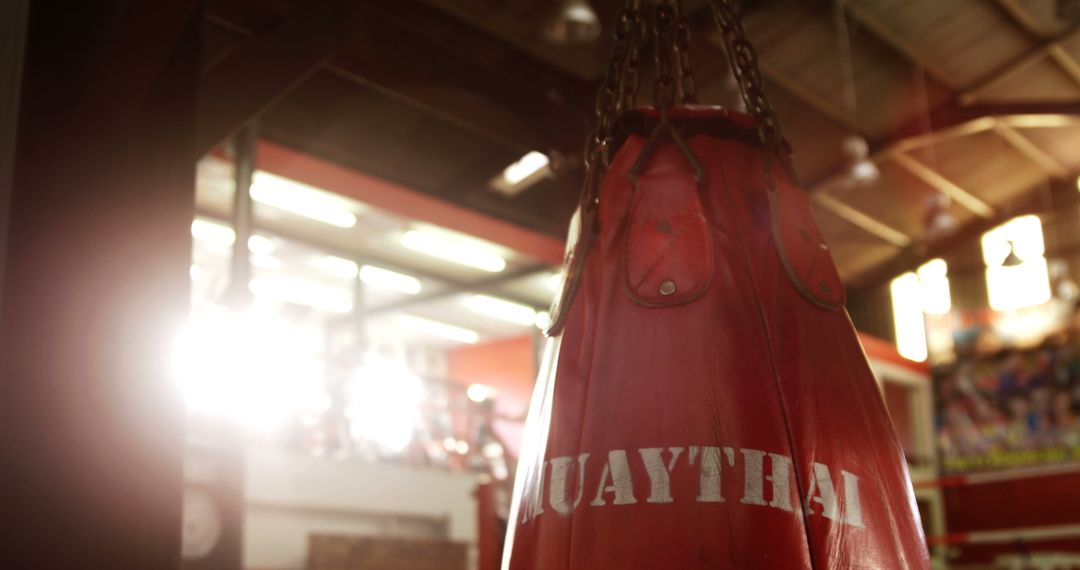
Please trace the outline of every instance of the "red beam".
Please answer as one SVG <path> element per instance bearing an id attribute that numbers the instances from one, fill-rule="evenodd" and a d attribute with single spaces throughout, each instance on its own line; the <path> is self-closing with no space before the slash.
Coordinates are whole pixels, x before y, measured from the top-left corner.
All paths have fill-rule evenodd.
<path id="1" fill-rule="evenodd" d="M 268 141 L 260 141 L 257 152 L 257 167 L 264 171 L 354 199 L 401 216 L 437 225 L 493 242 L 541 261 L 557 266 L 562 264 L 564 245 L 562 241 L 493 217 L 460 207 L 400 185 L 356 171 Z"/>

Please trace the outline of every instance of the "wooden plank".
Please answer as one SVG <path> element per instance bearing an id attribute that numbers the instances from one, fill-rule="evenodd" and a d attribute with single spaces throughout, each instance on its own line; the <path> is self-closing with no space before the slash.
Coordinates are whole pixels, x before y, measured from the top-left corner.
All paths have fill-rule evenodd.
<path id="1" fill-rule="evenodd" d="M 998 122 L 993 130 L 1015 149 L 1048 173 L 1059 179 L 1064 179 L 1070 177 L 1070 170 L 1043 150 L 1020 132 L 1003 122 Z"/>
<path id="2" fill-rule="evenodd" d="M 908 235 L 862 212 L 823 192 L 813 193 L 812 198 L 818 205 L 831 211 L 847 221 L 870 234 L 898 247 L 906 247 L 911 244 L 912 240 Z"/>
<path id="3" fill-rule="evenodd" d="M 993 218 L 994 210 L 991 206 L 921 162 L 907 154 L 901 153 L 891 154 L 890 159 L 929 185 L 977 215 L 984 218 Z"/>

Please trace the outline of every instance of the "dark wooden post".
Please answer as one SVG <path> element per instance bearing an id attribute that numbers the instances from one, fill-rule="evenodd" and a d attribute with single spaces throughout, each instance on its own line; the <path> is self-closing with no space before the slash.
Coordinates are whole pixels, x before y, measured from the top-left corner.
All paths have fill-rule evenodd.
<path id="1" fill-rule="evenodd" d="M 7 243 L 0 318 L 0 521 L 0 568 L 174 569 L 179 561 L 182 432 L 182 404 L 169 376 L 170 345 L 187 309 L 194 185 L 194 138 L 201 18 L 198 0 L 135 2 L 119 0 L 30 0 L 13 171 L 7 222 L 0 229 Z"/>

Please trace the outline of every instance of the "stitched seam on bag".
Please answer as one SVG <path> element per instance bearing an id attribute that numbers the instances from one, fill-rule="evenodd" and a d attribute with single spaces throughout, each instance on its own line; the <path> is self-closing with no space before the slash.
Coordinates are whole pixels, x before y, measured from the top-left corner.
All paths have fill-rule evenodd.
<path id="1" fill-rule="evenodd" d="M 754 288 L 754 305 L 764 333 L 774 385 L 779 398 L 785 434 L 793 459 L 792 463 L 803 526 L 811 569 L 817 569 L 816 560 L 804 493 L 803 479 L 797 458 L 799 458 L 789 420 L 788 408 L 781 384 L 779 371 L 776 365 L 776 352 L 773 342 L 773 337 L 764 308 L 760 299 L 760 292 L 749 256 L 749 250 L 742 222 L 742 215 L 737 213 L 738 203 L 733 195 L 734 191 L 727 182 L 726 170 L 721 160 L 720 167 L 724 198 L 732 212 L 737 238 L 740 244 L 742 262 Z M 751 166 L 756 164 L 755 160 L 750 162 Z"/>

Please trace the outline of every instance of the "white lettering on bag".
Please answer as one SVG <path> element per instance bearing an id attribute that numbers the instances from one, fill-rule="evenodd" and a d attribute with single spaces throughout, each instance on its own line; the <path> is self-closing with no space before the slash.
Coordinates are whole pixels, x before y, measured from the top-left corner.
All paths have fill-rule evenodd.
<path id="1" fill-rule="evenodd" d="M 571 505 L 567 500 L 567 492 L 566 488 L 567 472 L 573 460 L 572 456 L 552 458 L 551 463 L 551 481 L 549 495 L 549 501 L 553 509 L 560 514 L 567 515 L 577 507 L 583 497 L 585 468 L 589 453 L 582 453 L 577 458 L 578 467 L 577 472 L 578 478 L 575 497 Z"/>
<path id="2" fill-rule="evenodd" d="M 697 466 L 697 493 L 693 501 L 699 503 L 725 503 L 722 491 L 724 479 L 736 478 L 729 483 L 738 484 L 737 478 L 741 471 L 743 492 L 739 504 L 764 507 L 794 514 L 796 510 L 793 501 L 793 461 L 789 456 L 753 449 L 739 449 L 717 446 L 642 447 L 636 450 L 649 481 L 647 504 L 667 504 L 690 498 L 673 495 L 672 477 L 693 477 L 695 473 L 676 474 L 681 459 L 690 467 Z M 568 516 L 581 504 L 587 483 L 586 470 L 590 453 L 582 453 L 576 456 L 555 457 L 538 465 L 529 474 L 521 500 L 522 525 L 544 514 L 544 494 L 546 477 L 548 505 L 559 515 Z M 841 481 L 834 480 L 829 465 L 812 461 L 806 479 L 803 509 L 808 517 L 819 514 L 828 520 L 864 529 L 858 476 L 845 470 L 840 471 Z M 589 479 L 595 481 L 596 492 L 589 506 L 600 507 L 634 504 L 638 502 L 627 449 L 608 450 L 603 466 L 591 469 Z M 742 469 L 725 469 L 735 466 L 741 456 Z"/>
<path id="3" fill-rule="evenodd" d="M 589 505 L 594 506 L 602 506 L 606 504 L 603 497 L 605 493 L 614 493 L 614 500 L 612 504 L 619 505 L 637 503 L 633 493 L 633 488 L 627 456 L 625 450 L 611 450 L 608 455 L 608 461 L 604 464 L 599 481 L 599 486 L 595 498 Z M 611 485 L 606 484 L 610 478 Z"/>
<path id="4" fill-rule="evenodd" d="M 666 467 L 661 457 L 663 448 L 644 448 L 638 450 L 649 476 L 651 485 L 651 493 L 646 502 L 653 503 L 670 503 L 674 500 L 671 495 L 670 474 L 684 448 L 680 447 L 670 447 L 671 458 Z"/>

